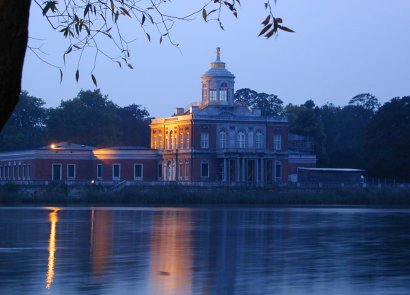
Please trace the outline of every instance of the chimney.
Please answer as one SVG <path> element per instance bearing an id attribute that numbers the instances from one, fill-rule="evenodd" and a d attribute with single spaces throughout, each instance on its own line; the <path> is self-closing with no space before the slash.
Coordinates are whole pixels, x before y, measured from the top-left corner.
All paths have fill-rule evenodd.
<path id="1" fill-rule="evenodd" d="M 184 114 L 184 108 L 176 108 L 176 115 L 179 116 Z"/>

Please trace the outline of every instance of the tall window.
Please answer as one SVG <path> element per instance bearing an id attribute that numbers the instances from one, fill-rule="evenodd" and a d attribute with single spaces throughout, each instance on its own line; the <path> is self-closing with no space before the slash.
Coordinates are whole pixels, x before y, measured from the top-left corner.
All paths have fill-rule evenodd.
<path id="1" fill-rule="evenodd" d="M 67 164 L 67 179 L 75 179 L 76 167 L 76 165 L 74 164 Z"/>
<path id="2" fill-rule="evenodd" d="M 226 83 L 222 83 L 220 89 L 220 101 L 225 102 L 227 101 L 227 98 L 228 88 Z"/>
<path id="3" fill-rule="evenodd" d="M 282 169 L 281 162 L 279 161 L 275 161 L 275 178 L 278 179 L 282 178 Z"/>
<path id="4" fill-rule="evenodd" d="M 217 99 L 217 91 L 214 89 L 210 89 L 210 100 L 212 101 L 216 101 Z"/>
<path id="5" fill-rule="evenodd" d="M 179 133 L 179 149 L 184 149 L 184 142 L 183 133 Z"/>
<path id="6" fill-rule="evenodd" d="M 245 132 L 243 131 L 239 131 L 237 134 L 237 141 L 238 145 L 237 146 L 242 149 L 245 148 Z"/>
<path id="7" fill-rule="evenodd" d="M 190 135 L 188 131 L 185 136 L 186 136 L 186 141 L 185 139 L 186 143 L 186 149 L 190 149 Z"/>
<path id="8" fill-rule="evenodd" d="M 188 161 L 186 162 L 185 163 L 185 180 L 189 180 L 190 170 L 190 165 Z"/>
<path id="9" fill-rule="evenodd" d="M 171 130 L 169 137 L 169 149 L 173 150 L 171 149 L 175 148 L 173 146 L 173 134 Z"/>
<path id="10" fill-rule="evenodd" d="M 27 167 L 27 179 L 30 179 L 31 177 L 31 164 L 28 164 Z"/>
<path id="11" fill-rule="evenodd" d="M 282 142 L 281 134 L 275 134 L 274 137 L 274 141 L 273 146 L 274 144 L 274 150 L 279 151 L 281 150 Z"/>
<path id="12" fill-rule="evenodd" d="M 201 148 L 209 148 L 209 133 L 207 132 L 202 132 L 201 135 Z"/>
<path id="13" fill-rule="evenodd" d="M 101 164 L 97 164 L 97 179 L 100 179 L 98 180 L 102 179 L 103 171 L 103 165 Z"/>
<path id="14" fill-rule="evenodd" d="M 165 149 L 169 149 L 169 139 L 168 135 L 166 135 L 165 140 Z"/>
<path id="15" fill-rule="evenodd" d="M 220 131 L 219 137 L 220 141 L 220 148 L 225 149 L 223 148 L 227 148 L 227 142 L 226 133 L 223 129 L 223 131 Z"/>
<path id="16" fill-rule="evenodd" d="M 201 178 L 208 178 L 209 176 L 209 162 L 207 161 L 202 161 L 201 164 Z"/>
<path id="17" fill-rule="evenodd" d="M 113 164 L 112 167 L 112 179 L 115 180 L 119 180 L 120 178 L 120 164 Z"/>
<path id="18" fill-rule="evenodd" d="M 134 180 L 143 180 L 143 164 L 134 164 Z"/>
<path id="19" fill-rule="evenodd" d="M 157 136 L 155 134 L 153 137 L 153 148 L 156 149 L 158 148 Z"/>
<path id="20" fill-rule="evenodd" d="M 22 176 L 24 180 L 26 177 L 26 166 L 27 165 L 23 164 L 22 169 Z"/>
<path id="21" fill-rule="evenodd" d="M 183 172 L 184 172 L 183 170 L 184 166 L 182 161 L 180 161 L 178 165 L 178 178 L 179 180 L 183 180 L 184 176 Z"/>
<path id="22" fill-rule="evenodd" d="M 262 147 L 262 134 L 259 130 L 257 133 L 256 131 L 255 138 L 255 145 L 256 149 L 261 149 Z"/>
<path id="23" fill-rule="evenodd" d="M 159 144 L 158 142 L 159 149 L 162 149 L 163 147 L 162 135 L 159 135 Z"/>

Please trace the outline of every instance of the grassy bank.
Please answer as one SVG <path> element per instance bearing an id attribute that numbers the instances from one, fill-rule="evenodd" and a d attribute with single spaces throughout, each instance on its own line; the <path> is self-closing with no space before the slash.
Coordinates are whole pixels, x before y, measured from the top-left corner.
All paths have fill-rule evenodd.
<path id="1" fill-rule="evenodd" d="M 69 188 L 65 186 L 53 185 L 37 190 L 31 190 L 23 189 L 14 185 L 1 187 L 0 194 L 0 205 L 36 204 L 41 205 L 121 205 L 137 206 L 144 205 L 190 205 L 211 204 L 262 205 L 267 204 L 290 205 L 363 205 L 386 206 L 410 206 L 410 192 L 406 190 L 384 190 L 354 189 L 322 189 L 318 190 L 287 188 L 269 189 L 255 189 L 251 190 L 220 188 L 195 188 L 175 186 L 165 186 L 144 188 L 140 187 L 129 187 L 119 192 L 105 192 L 101 188 L 93 186 L 83 187 L 80 195 L 72 195 Z"/>

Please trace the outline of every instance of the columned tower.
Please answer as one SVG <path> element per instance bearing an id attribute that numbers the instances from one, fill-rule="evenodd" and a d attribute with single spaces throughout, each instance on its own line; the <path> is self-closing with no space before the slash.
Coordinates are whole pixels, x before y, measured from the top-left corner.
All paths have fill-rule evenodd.
<path id="1" fill-rule="evenodd" d="M 213 105 L 233 105 L 234 95 L 234 82 L 235 76 L 225 68 L 225 63 L 220 60 L 220 48 L 218 47 L 215 61 L 211 63 L 211 68 L 201 77 L 202 81 L 202 106 Z"/>

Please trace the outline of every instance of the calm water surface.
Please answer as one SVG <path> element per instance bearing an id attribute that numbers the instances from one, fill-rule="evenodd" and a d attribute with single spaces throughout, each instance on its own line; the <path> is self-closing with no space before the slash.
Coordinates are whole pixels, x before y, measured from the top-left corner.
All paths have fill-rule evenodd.
<path id="1" fill-rule="evenodd" d="M 233 208 L 203 209 L 185 208 L 0 208 L 0 294 L 137 294 L 160 295 L 215 294 L 410 294 L 410 210 L 346 208 L 257 208 L 253 209 Z"/>

